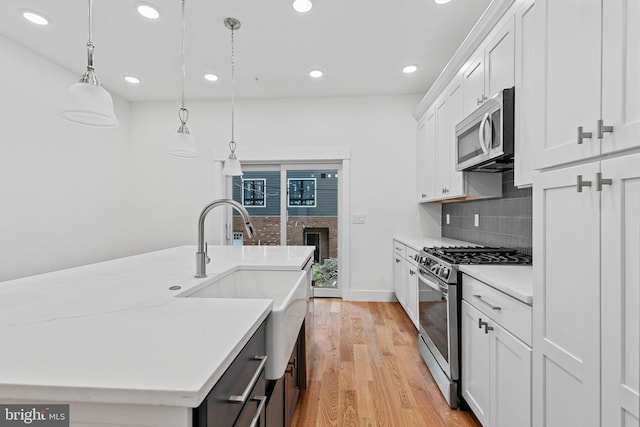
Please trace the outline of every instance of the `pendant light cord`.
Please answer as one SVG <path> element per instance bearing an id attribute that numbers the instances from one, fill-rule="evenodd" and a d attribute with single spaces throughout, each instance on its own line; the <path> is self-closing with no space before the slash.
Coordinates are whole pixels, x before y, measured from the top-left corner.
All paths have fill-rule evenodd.
<path id="1" fill-rule="evenodd" d="M 232 25 L 231 32 L 231 81 L 232 85 L 231 100 L 231 140 L 230 144 L 232 153 L 235 151 L 234 128 L 234 120 L 235 84 L 235 68 L 234 45 L 234 28 Z"/>
<path id="2" fill-rule="evenodd" d="M 186 74 L 185 69 L 185 26 L 186 28 L 185 19 L 185 0 L 182 0 L 182 32 L 181 37 L 182 35 L 181 56 L 181 92 L 182 90 L 181 101 L 182 109 L 185 109 L 185 78 Z"/>
<path id="3" fill-rule="evenodd" d="M 94 52 L 94 45 L 92 40 L 93 30 L 92 32 L 93 22 L 93 0 L 88 0 L 88 30 L 87 53 L 87 71 L 82 77 L 80 81 L 84 83 L 88 83 L 96 85 L 99 85 L 99 82 L 94 72 L 93 60 Z"/>

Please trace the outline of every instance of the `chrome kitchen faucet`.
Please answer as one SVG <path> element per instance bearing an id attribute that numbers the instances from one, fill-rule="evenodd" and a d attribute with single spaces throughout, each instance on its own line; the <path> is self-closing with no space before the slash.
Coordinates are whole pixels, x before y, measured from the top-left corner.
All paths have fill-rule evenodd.
<path id="1" fill-rule="evenodd" d="M 196 278 L 203 278 L 207 277 L 206 272 L 206 265 L 211 261 L 207 254 L 207 246 L 204 241 L 204 224 L 207 214 L 216 207 L 222 205 L 229 205 L 237 211 L 242 216 L 249 238 L 254 238 L 256 233 L 252 224 L 250 216 L 247 210 L 239 203 L 230 199 L 218 199 L 205 206 L 200 215 L 198 223 L 198 246 L 196 254 Z"/>

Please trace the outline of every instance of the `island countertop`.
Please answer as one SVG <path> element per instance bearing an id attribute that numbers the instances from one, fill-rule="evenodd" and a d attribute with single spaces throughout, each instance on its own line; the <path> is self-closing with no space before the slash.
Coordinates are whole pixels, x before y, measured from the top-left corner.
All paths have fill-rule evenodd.
<path id="1" fill-rule="evenodd" d="M 113 403 L 197 407 L 266 317 L 272 308 L 272 300 L 247 299 L 181 298 L 174 295 L 214 279 L 220 274 L 233 269 L 301 269 L 312 256 L 313 247 L 271 246 L 209 247 L 212 263 L 207 265 L 208 278 L 194 279 L 196 246 L 183 246 L 0 283 L 0 340 L 3 344 L 0 354 L 0 400 L 14 400 Z M 169 290 L 173 286 L 179 286 L 180 290 Z"/>

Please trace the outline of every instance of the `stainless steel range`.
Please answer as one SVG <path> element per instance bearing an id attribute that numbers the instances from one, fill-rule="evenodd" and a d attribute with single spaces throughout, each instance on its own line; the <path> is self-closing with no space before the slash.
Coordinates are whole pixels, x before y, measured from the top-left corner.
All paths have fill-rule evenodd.
<path id="1" fill-rule="evenodd" d="M 461 298 L 459 264 L 531 264 L 531 257 L 511 249 L 503 248 L 473 247 L 434 247 L 424 249 L 415 258 L 419 265 L 418 283 L 419 287 L 419 346 L 421 354 L 450 407 L 457 408 L 459 401 L 458 385 L 460 378 L 460 334 L 459 329 Z"/>

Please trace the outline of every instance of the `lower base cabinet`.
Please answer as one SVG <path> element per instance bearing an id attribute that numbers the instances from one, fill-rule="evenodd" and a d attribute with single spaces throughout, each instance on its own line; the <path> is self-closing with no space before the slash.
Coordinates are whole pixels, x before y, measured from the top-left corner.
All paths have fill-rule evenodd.
<path id="1" fill-rule="evenodd" d="M 266 418 L 266 393 L 267 383 L 264 372 L 266 349 L 266 320 L 255 333 L 213 388 L 199 407 L 194 409 L 193 416 L 193 427 L 227 427 L 264 426 Z"/>
<path id="2" fill-rule="evenodd" d="M 277 380 L 265 380 L 263 357 L 266 353 L 266 321 L 259 328 L 234 361 L 209 393 L 201 405 L 193 410 L 193 427 L 290 427 L 292 418 L 301 390 L 306 388 L 307 381 L 306 372 L 306 360 L 305 323 L 303 322 L 284 376 Z"/>
<path id="3" fill-rule="evenodd" d="M 299 397 L 301 390 L 306 389 L 307 382 L 306 371 L 306 358 L 305 323 L 303 322 L 298 338 L 293 350 L 284 375 L 279 380 L 269 380 L 267 383 L 267 393 L 268 399 L 266 413 L 266 427 L 290 427 L 293 416 Z"/>

